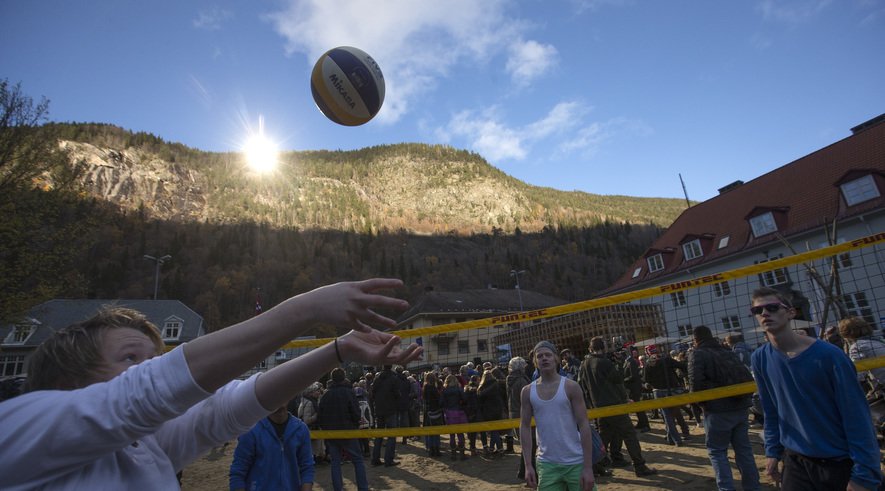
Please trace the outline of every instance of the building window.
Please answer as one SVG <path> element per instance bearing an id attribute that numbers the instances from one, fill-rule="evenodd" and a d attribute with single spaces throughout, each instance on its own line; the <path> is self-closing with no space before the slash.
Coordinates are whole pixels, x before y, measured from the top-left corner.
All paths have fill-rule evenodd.
<path id="1" fill-rule="evenodd" d="M 176 340 L 179 338 L 181 330 L 181 322 L 177 320 L 171 320 L 165 322 L 163 332 L 163 339 L 170 340 Z"/>
<path id="2" fill-rule="evenodd" d="M 632 275 L 632 278 L 637 278 L 640 274 L 642 270 L 642 268 L 641 267 L 637 267 L 634 271 Z"/>
<path id="3" fill-rule="evenodd" d="M 664 269 L 663 259 L 661 254 L 657 254 L 646 259 L 649 267 L 649 272 L 656 272 Z"/>
<path id="4" fill-rule="evenodd" d="M 266 370 L 268 366 L 267 359 L 264 359 L 256 365 L 256 369 L 259 370 Z"/>
<path id="5" fill-rule="evenodd" d="M 24 371 L 24 365 L 25 355 L 5 355 L 0 357 L 0 375 L 5 376 L 13 376 L 22 374 Z"/>
<path id="6" fill-rule="evenodd" d="M 759 237 L 777 231 L 777 227 L 772 212 L 768 212 L 751 218 L 749 219 L 754 237 Z"/>
<path id="7" fill-rule="evenodd" d="M 438 355 L 449 355 L 450 347 L 450 343 L 448 340 L 444 340 L 440 339 L 438 342 L 438 346 L 437 349 Z"/>
<path id="8" fill-rule="evenodd" d="M 713 292 L 716 297 L 720 297 L 730 295 L 731 291 L 730 286 L 727 281 L 713 284 Z"/>
<path id="9" fill-rule="evenodd" d="M 488 352 L 488 341 L 485 339 L 478 339 L 477 342 L 477 351 L 481 353 L 486 352 Z"/>
<path id="10" fill-rule="evenodd" d="M 670 295 L 673 306 L 676 307 L 684 306 L 686 302 L 684 292 L 679 290 L 678 292 L 672 293 Z"/>
<path id="11" fill-rule="evenodd" d="M 880 193 L 877 187 L 872 175 L 868 174 L 860 178 L 844 183 L 840 187 L 847 205 L 852 206 L 879 197 Z"/>
<path id="12" fill-rule="evenodd" d="M 779 268 L 764 272 L 759 275 L 760 281 L 764 286 L 768 287 L 787 283 L 789 279 L 785 268 Z M 756 261 L 755 264 L 759 264 L 782 258 L 782 254 L 775 257 L 764 260 Z"/>
<path id="13" fill-rule="evenodd" d="M 876 322 L 866 296 L 865 292 L 856 292 L 843 295 L 843 300 L 848 311 L 851 315 L 864 318 L 871 326 L 876 327 Z"/>
<path id="14" fill-rule="evenodd" d="M 35 330 L 35 326 L 28 324 L 15 325 L 11 332 L 7 336 L 4 341 L 4 344 L 14 344 L 18 345 L 26 343 L 25 342 Z"/>
<path id="15" fill-rule="evenodd" d="M 722 249 L 728 246 L 730 239 L 730 235 L 729 237 L 728 235 L 721 238 L 718 245 L 718 249 Z"/>
<path id="16" fill-rule="evenodd" d="M 458 343 L 458 354 L 469 354 L 470 350 L 469 349 L 469 341 L 465 340 L 459 340 Z"/>
<path id="17" fill-rule="evenodd" d="M 735 330 L 740 329 L 740 324 L 739 317 L 735 315 L 724 317 L 721 318 L 722 327 L 726 330 Z"/>
<path id="18" fill-rule="evenodd" d="M 680 337 L 685 337 L 694 335 L 693 334 L 693 329 L 692 325 L 689 323 L 687 324 L 677 325 L 677 329 Z"/>
<path id="19" fill-rule="evenodd" d="M 839 254 L 837 258 L 837 263 L 839 267 L 847 268 L 852 266 L 853 264 L 850 252 L 844 252 L 846 253 Z M 819 243 L 820 248 L 828 247 L 830 244 L 826 242 Z M 837 243 L 840 244 L 845 242 L 845 238 L 839 238 Z"/>
<path id="20" fill-rule="evenodd" d="M 682 245 L 683 249 L 685 260 L 691 260 L 703 256 L 703 253 L 699 239 L 696 239 Z"/>

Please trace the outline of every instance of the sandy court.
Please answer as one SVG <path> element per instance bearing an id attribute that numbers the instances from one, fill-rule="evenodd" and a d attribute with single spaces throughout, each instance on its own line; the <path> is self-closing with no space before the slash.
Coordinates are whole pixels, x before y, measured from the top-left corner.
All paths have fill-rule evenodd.
<path id="1" fill-rule="evenodd" d="M 448 435 L 443 435 L 443 457 L 429 458 L 422 443 L 410 441 L 408 445 L 397 444 L 397 458 L 402 464 L 392 468 L 367 466 L 371 489 L 395 490 L 456 490 L 481 491 L 526 489 L 523 482 L 516 478 L 519 454 L 509 454 L 494 458 L 475 456 L 463 461 L 451 461 L 448 455 Z M 704 445 L 703 430 L 693 427 L 691 431 L 693 438 L 682 447 L 677 448 L 665 443 L 661 420 L 652 420 L 653 431 L 639 435 L 644 455 L 649 466 L 658 470 L 658 474 L 647 478 L 637 478 L 630 467 L 614 469 L 614 476 L 597 479 L 600 489 L 615 490 L 655 490 L 660 489 L 690 491 L 708 491 L 716 489 L 713 473 Z M 235 444 L 235 440 L 225 450 L 215 452 L 201 459 L 185 469 L 182 489 L 190 491 L 228 490 L 228 471 Z M 328 464 L 317 466 L 314 490 L 331 490 L 330 470 Z M 751 428 L 750 433 L 760 474 L 764 471 L 765 460 L 762 451 L 760 428 Z M 355 489 L 352 466 L 347 462 L 343 468 L 346 489 Z M 774 490 L 763 474 L 763 490 Z M 736 468 L 732 465 L 735 476 L 740 479 Z"/>

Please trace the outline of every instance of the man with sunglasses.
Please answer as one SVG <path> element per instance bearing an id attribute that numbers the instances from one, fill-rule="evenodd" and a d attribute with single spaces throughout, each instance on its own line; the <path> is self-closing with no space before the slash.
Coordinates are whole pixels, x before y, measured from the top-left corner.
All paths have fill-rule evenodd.
<path id="1" fill-rule="evenodd" d="M 883 479 L 879 469 L 880 453 L 865 396 L 857 380 L 855 367 L 847 356 L 835 346 L 812 337 L 798 335 L 790 326 L 796 312 L 788 298 L 782 292 L 768 288 L 760 288 L 753 292 L 751 312 L 765 332 L 770 342 L 756 350 L 752 356 L 752 364 L 764 413 L 764 440 L 767 459 L 766 474 L 785 490 L 875 490 Z"/>

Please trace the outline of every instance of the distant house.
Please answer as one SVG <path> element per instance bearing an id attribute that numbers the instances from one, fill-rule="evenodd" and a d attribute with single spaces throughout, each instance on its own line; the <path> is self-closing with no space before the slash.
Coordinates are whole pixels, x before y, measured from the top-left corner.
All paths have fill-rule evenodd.
<path id="1" fill-rule="evenodd" d="M 129 308 L 142 312 L 149 320 L 158 327 L 164 342 L 168 346 L 174 346 L 194 339 L 206 333 L 202 317 L 178 300 L 77 300 L 55 299 L 43 303 L 33 308 L 17 323 L 0 326 L 0 376 L 25 375 L 27 359 L 37 346 L 50 336 L 56 330 L 90 318 L 104 306 L 115 306 Z"/>
<path id="2" fill-rule="evenodd" d="M 567 301 L 527 290 L 487 288 L 466 290 L 455 292 L 428 291 L 414 303 L 412 307 L 399 318 L 397 329 L 403 330 L 462 322 L 522 311 L 528 311 L 566 304 Z M 493 344 L 493 337 L 506 330 L 504 325 L 437 334 L 428 337 L 414 338 L 404 337 L 404 342 L 419 342 L 425 349 L 423 361 L 414 364 L 458 367 L 470 361 L 479 364 L 486 361 L 496 362 L 510 350 Z M 507 328 L 515 328 L 515 323 Z"/>
<path id="3" fill-rule="evenodd" d="M 687 209 L 645 253 L 604 294 L 622 293 L 684 281 L 765 262 L 833 244 L 885 232 L 885 118 L 884 114 L 852 129 L 852 135 L 745 183 L 738 181 L 719 190 L 719 195 Z M 749 292 L 764 285 L 792 294 L 800 318 L 820 330 L 825 311 L 830 326 L 842 315 L 859 315 L 881 328 L 885 305 L 885 263 L 881 247 L 877 245 L 812 264 L 771 270 L 736 281 L 726 281 L 674 293 L 657 300 L 663 309 L 668 336 L 683 337 L 690 335 L 693 326 L 704 324 L 720 332 L 740 332 L 757 344 L 762 341 L 754 319 L 749 314 Z M 808 270 L 812 265 L 825 281 L 817 281 Z"/>

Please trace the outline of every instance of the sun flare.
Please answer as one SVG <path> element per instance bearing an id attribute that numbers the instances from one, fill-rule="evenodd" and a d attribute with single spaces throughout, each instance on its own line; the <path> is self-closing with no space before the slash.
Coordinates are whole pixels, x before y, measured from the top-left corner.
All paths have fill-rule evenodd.
<path id="1" fill-rule="evenodd" d="M 276 167 L 278 159 L 278 149 L 276 144 L 264 135 L 264 125 L 263 118 L 259 117 L 259 131 L 249 137 L 243 147 L 243 151 L 249 166 L 256 171 L 262 173 L 272 171 Z"/>

